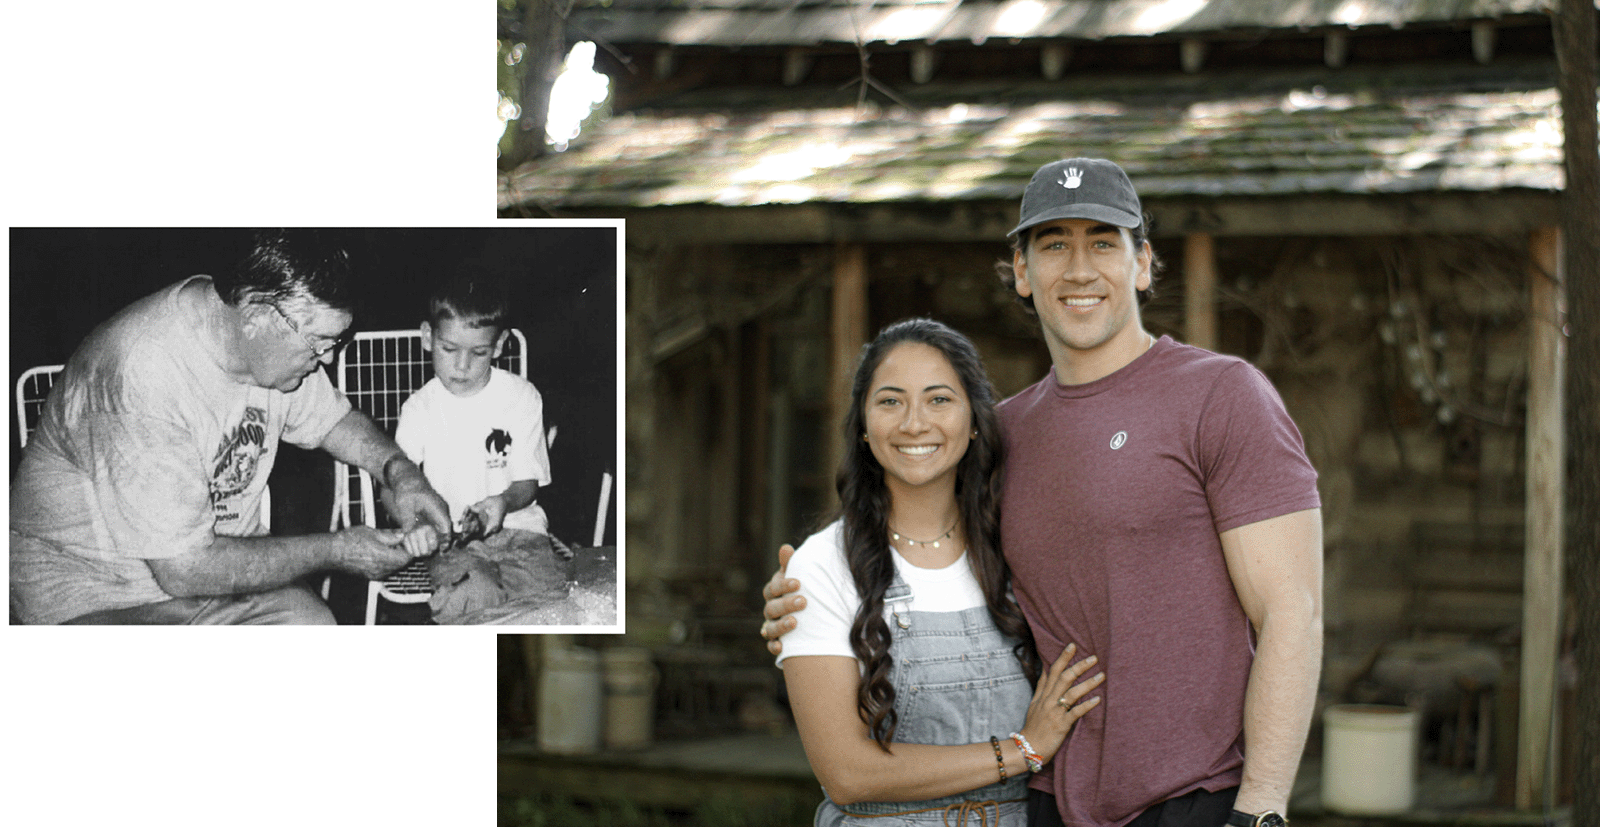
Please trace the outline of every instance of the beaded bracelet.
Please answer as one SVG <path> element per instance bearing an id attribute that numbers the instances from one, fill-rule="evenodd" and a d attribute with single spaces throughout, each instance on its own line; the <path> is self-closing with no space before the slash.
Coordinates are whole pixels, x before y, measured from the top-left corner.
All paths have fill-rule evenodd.
<path id="1" fill-rule="evenodd" d="M 1032 772 L 1039 772 L 1043 766 L 1043 759 L 1031 746 L 1024 736 L 1019 732 L 1009 734 L 1020 750 L 1027 765 Z"/>
<path id="2" fill-rule="evenodd" d="M 997 736 L 991 736 L 991 741 L 999 769 L 999 778 L 1002 783 L 1007 780 L 1007 775 L 1003 758 Z"/>

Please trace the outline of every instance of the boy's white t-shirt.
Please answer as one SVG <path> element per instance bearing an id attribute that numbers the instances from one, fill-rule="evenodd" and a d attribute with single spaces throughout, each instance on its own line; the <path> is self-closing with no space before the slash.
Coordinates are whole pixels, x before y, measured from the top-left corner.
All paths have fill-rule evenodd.
<path id="1" fill-rule="evenodd" d="M 806 607 L 793 615 L 798 621 L 796 629 L 782 636 L 783 650 L 776 662 L 781 666 L 785 659 L 796 656 L 832 655 L 855 657 L 848 639 L 860 600 L 842 550 L 842 522 L 836 521 L 807 539 L 794 553 L 786 570 L 787 577 L 799 580 Z M 952 612 L 987 605 L 965 552 L 953 563 L 941 569 L 919 568 L 894 551 L 890 552 L 898 574 L 911 587 L 912 599 L 885 606 L 885 617 L 891 622 L 894 608 L 909 611 Z"/>
<path id="2" fill-rule="evenodd" d="M 550 483 L 551 474 L 542 415 L 542 397 L 533 385 L 519 376 L 494 367 L 484 388 L 470 397 L 456 397 L 434 377 L 403 403 L 395 440 L 412 460 L 421 466 L 428 481 L 449 504 L 452 519 L 458 521 L 467 508 L 489 496 L 504 492 L 514 481 L 531 480 L 543 487 Z M 536 501 L 525 508 L 507 515 L 504 527 L 548 533 L 547 517 Z"/>

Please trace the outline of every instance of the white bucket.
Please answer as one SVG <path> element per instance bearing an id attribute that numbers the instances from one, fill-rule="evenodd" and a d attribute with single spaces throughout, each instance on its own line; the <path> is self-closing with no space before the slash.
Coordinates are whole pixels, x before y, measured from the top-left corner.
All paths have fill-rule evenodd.
<path id="1" fill-rule="evenodd" d="M 552 652 L 544 660 L 540 674 L 537 713 L 537 730 L 539 747 L 542 751 L 560 754 L 596 753 L 600 747 L 602 688 L 598 654 L 591 650 L 574 648 Z"/>
<path id="2" fill-rule="evenodd" d="M 612 647 L 602 653 L 605 689 L 605 723 L 604 742 L 608 749 L 637 749 L 648 745 L 651 741 L 654 711 L 654 691 L 657 675 L 648 649 L 633 647 Z"/>
<path id="3" fill-rule="evenodd" d="M 1350 704 L 1328 707 L 1324 714 L 1324 752 L 1322 774 L 1322 800 L 1325 808 L 1350 815 L 1391 815 L 1409 811 L 1414 803 L 1418 721 L 1417 710 L 1399 706 Z"/>

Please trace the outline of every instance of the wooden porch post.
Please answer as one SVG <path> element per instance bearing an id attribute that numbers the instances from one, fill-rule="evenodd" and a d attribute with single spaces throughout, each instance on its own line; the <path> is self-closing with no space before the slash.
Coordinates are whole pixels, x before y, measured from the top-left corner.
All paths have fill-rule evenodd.
<path id="1" fill-rule="evenodd" d="M 862 345 L 867 339 L 867 316 L 866 257 L 864 245 L 840 242 L 835 249 L 833 280 L 831 355 L 832 392 L 829 406 L 830 416 L 826 431 L 829 436 L 823 467 L 830 472 L 835 468 L 843 449 L 839 429 L 850 403 L 850 374 Z M 832 484 L 825 489 L 833 495 Z"/>
<path id="2" fill-rule="evenodd" d="M 1530 359 L 1526 431 L 1526 526 L 1519 727 L 1515 801 L 1517 809 L 1533 809 L 1540 806 L 1547 781 L 1555 776 L 1552 745 L 1556 707 L 1556 663 L 1558 655 L 1563 566 L 1564 464 L 1563 379 L 1566 371 L 1564 334 L 1561 328 L 1562 284 L 1559 254 L 1559 231 L 1553 227 L 1535 229 L 1530 238 Z"/>
<path id="3" fill-rule="evenodd" d="M 1187 344 L 1215 351 L 1217 344 L 1217 322 L 1215 296 L 1217 275 L 1213 237 L 1206 233 L 1189 233 L 1185 239 L 1184 266 L 1185 292 L 1185 336 Z"/>

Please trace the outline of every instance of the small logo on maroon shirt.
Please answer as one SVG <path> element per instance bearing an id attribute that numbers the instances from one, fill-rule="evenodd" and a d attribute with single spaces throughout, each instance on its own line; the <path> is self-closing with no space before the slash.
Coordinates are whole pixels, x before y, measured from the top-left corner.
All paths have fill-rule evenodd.
<path id="1" fill-rule="evenodd" d="M 1125 444 L 1128 435 L 1126 431 L 1118 431 L 1112 438 L 1110 442 L 1110 448 L 1113 450 L 1118 450 Z"/>

